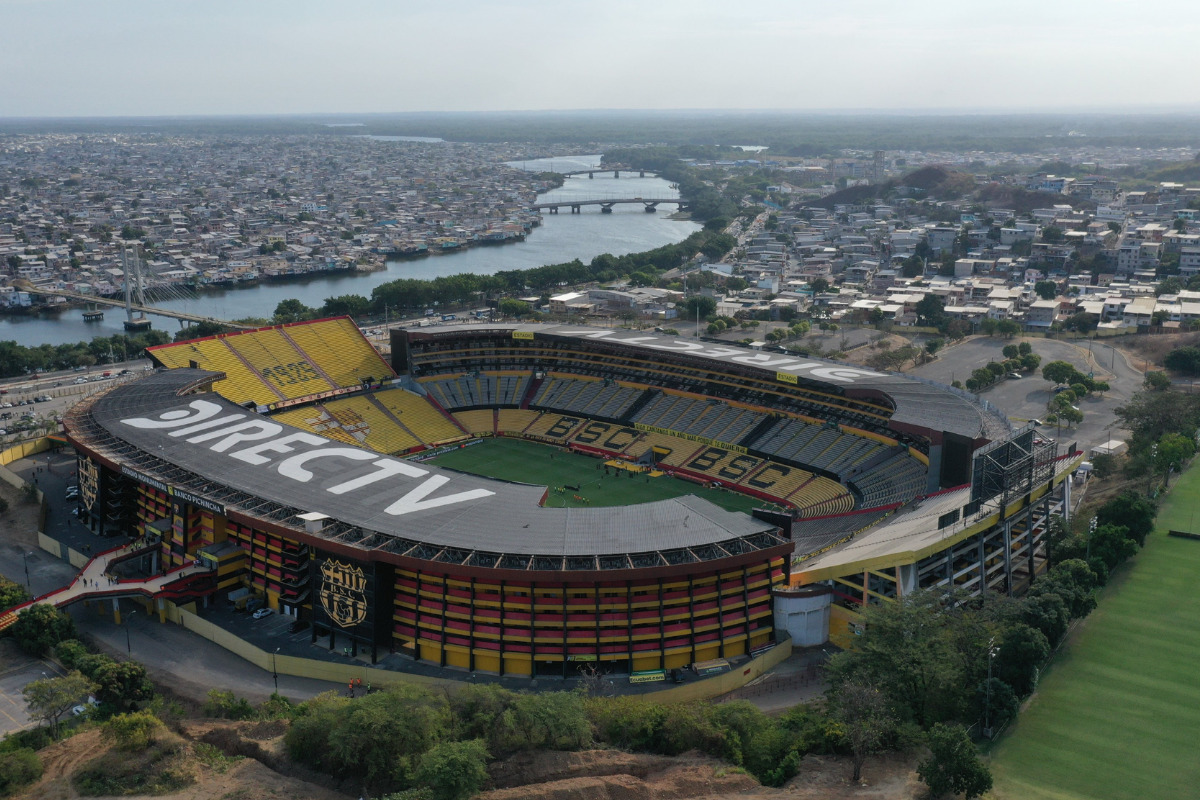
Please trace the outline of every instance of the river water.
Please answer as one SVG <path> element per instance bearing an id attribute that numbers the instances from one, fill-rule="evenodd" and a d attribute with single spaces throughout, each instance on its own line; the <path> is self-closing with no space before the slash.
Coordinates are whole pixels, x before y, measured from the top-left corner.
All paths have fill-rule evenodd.
<path id="1" fill-rule="evenodd" d="M 655 214 L 646 213 L 641 204 L 619 204 L 611 214 L 602 214 L 597 206 L 585 207 L 582 214 L 543 214 L 543 223 L 522 242 L 479 248 L 419 259 L 389 262 L 385 271 L 333 277 L 318 276 L 301 281 L 265 282 L 249 287 L 204 292 L 192 299 L 157 302 L 160 307 L 231 320 L 250 317 L 270 317 L 279 301 L 293 297 L 317 308 L 329 297 L 353 293 L 369 297 L 374 287 L 399 278 L 430 278 L 461 273 L 491 274 L 497 271 L 528 268 L 579 259 L 586 263 L 599 254 L 624 255 L 678 242 L 701 227 L 694 222 L 669 219 L 674 207 L 665 205 Z M 23 345 L 70 343 L 123 332 L 123 310 L 108 309 L 102 322 L 83 322 L 81 309 L 69 310 L 55 317 L 0 317 L 0 340 L 14 340 Z M 539 196 L 541 201 L 679 196 L 666 180 L 598 172 L 592 180 L 584 176 L 568 177 L 562 187 Z M 514 162 L 512 166 L 533 171 L 553 170 L 568 171 L 598 167 L 600 155 L 591 155 Z M 153 316 L 154 327 L 174 334 L 179 328 L 178 320 Z"/>

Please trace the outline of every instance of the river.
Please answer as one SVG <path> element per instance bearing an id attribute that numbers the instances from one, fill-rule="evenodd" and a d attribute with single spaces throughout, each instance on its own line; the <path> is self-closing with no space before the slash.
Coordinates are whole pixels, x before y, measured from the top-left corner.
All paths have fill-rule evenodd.
<path id="1" fill-rule="evenodd" d="M 386 270 L 346 276 L 318 276 L 301 281 L 261 283 L 255 286 L 202 292 L 190 300 L 162 301 L 160 307 L 231 320 L 250 317 L 270 317 L 279 301 L 295 297 L 310 306 L 319 307 L 328 297 L 354 293 L 369 297 L 374 287 L 399 278 L 427 278 L 462 273 L 489 274 L 503 270 L 522 269 L 579 259 L 586 262 L 603 253 L 622 255 L 681 241 L 701 227 L 697 223 L 668 218 L 675 208 L 668 206 L 651 215 L 639 204 L 615 205 L 611 214 L 602 214 L 597 206 L 585 207 L 582 214 L 543 214 L 543 223 L 522 242 L 474 249 L 419 259 L 388 262 Z M 14 340 L 23 345 L 70 343 L 123 332 L 123 310 L 108 309 L 102 322 L 84 322 L 81 309 L 72 309 L 54 317 L 0 317 L 0 340 Z M 567 178 L 563 186 L 540 196 L 539 201 L 603 199 L 622 197 L 678 197 L 666 180 L 597 172 L 594 179 L 581 176 Z M 532 171 L 569 171 L 599 166 L 599 154 L 514 162 L 512 166 Z M 175 334 L 180 324 L 172 318 L 153 317 L 154 327 Z"/>

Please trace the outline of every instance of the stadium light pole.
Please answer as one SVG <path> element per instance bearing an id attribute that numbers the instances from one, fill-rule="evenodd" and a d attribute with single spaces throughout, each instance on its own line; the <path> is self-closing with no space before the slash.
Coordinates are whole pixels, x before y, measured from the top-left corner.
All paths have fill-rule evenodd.
<path id="1" fill-rule="evenodd" d="M 130 611 L 125 620 L 125 626 L 127 641 L 127 653 L 131 655 L 131 644 L 129 624 L 132 617 L 136 612 L 136 611 Z"/>
<path id="2" fill-rule="evenodd" d="M 272 672 L 273 676 L 275 693 L 278 694 L 278 676 L 276 666 L 276 657 L 281 647 L 277 647 L 272 654 Z"/>
<path id="3" fill-rule="evenodd" d="M 27 587 L 31 592 L 31 582 L 27 559 L 31 552 L 22 551 L 23 564 Z"/>

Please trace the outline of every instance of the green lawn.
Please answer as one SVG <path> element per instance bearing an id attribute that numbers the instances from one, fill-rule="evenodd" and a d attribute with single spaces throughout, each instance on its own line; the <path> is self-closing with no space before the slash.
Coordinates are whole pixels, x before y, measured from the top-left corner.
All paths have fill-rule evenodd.
<path id="1" fill-rule="evenodd" d="M 1119 571 L 1076 638 L 1045 675 L 1034 698 L 993 752 L 992 764 L 996 783 L 995 796 L 1007 800 L 1051 798 L 1055 800 L 1173 798 L 1200 797 L 1200 614 L 1200 542 L 1166 536 L 1167 529 L 1191 530 L 1192 516 L 1200 502 L 1200 468 L 1183 474 L 1157 518 L 1158 529 L 1129 567 Z"/>
<path id="2" fill-rule="evenodd" d="M 665 476 L 647 479 L 646 475 L 612 474 L 606 476 L 600 459 L 562 450 L 551 446 L 513 438 L 485 439 L 482 444 L 452 451 L 433 459 L 434 464 L 488 477 L 552 487 L 579 486 L 579 491 L 568 490 L 561 494 L 551 491 L 546 502 L 547 507 L 576 507 L 586 505 L 572 498 L 576 494 L 588 499 L 593 507 L 632 505 L 694 494 L 731 511 L 749 512 L 753 508 L 770 505 L 763 501 L 730 491 L 705 488 L 690 482 Z"/>

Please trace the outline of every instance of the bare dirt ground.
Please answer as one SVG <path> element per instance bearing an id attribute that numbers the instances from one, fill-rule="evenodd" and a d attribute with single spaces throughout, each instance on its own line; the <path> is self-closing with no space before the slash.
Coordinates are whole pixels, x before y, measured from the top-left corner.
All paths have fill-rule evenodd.
<path id="1" fill-rule="evenodd" d="M 38 504 L 26 502 L 21 492 L 6 482 L 0 480 L 0 497 L 8 502 L 9 510 L 0 516 L 0 524 L 5 530 L 3 540 L 15 547 L 28 549 L 37 547 L 37 535 L 39 508 Z"/>
<path id="2" fill-rule="evenodd" d="M 1130 355 L 1130 361 L 1140 368 L 1143 362 L 1148 362 L 1150 367 L 1161 367 L 1163 359 L 1170 351 L 1181 347 L 1197 345 L 1200 341 L 1200 333 L 1183 333 L 1179 334 L 1145 335 L 1125 336 L 1111 341 L 1118 349 Z"/>
<path id="3" fill-rule="evenodd" d="M 850 783 L 850 763 L 844 758 L 809 756 L 803 760 L 799 775 L 783 787 L 777 789 L 762 787 L 751 777 L 715 759 L 692 752 L 676 758 L 609 751 L 586 751 L 578 753 L 548 753 L 520 756 L 492 765 L 491 773 L 497 788 L 478 795 L 480 800 L 639 800 L 650 797 L 662 800 L 772 800 L 784 798 L 799 800 L 909 800 L 923 796 L 923 788 L 915 776 L 915 756 L 889 756 L 870 759 L 864 769 L 865 780 L 859 784 Z"/>
<path id="4" fill-rule="evenodd" d="M 847 759 L 811 756 L 804 758 L 799 775 L 781 789 L 763 788 L 750 776 L 715 759 L 692 752 L 676 758 L 601 750 L 572 753 L 522 754 L 490 766 L 494 788 L 479 795 L 479 800 L 730 800 L 915 800 L 923 794 L 914 772 L 916 757 L 891 755 L 868 760 L 861 784 L 850 783 L 850 766 Z M 191 720 L 176 726 L 187 745 L 185 767 L 196 781 L 184 790 L 157 796 L 169 800 L 255 800 L 259 798 L 341 800 L 358 795 L 334 790 L 328 779 L 286 762 L 281 741 L 287 723 Z M 111 751 L 98 730 L 91 728 L 41 751 L 45 772 L 41 780 L 17 797 L 27 800 L 74 800 L 80 796 L 70 781 L 74 773 L 97 759 L 119 759 L 127 756 Z M 198 759 L 192 751 L 203 741 L 236 758 L 222 768 Z"/>
<path id="5" fill-rule="evenodd" d="M 209 766 L 191 754 L 185 762 L 196 782 L 181 791 L 157 796 L 169 800 L 257 800 L 261 798 L 328 800 L 345 800 L 348 796 L 312 782 L 277 772 L 255 758 L 240 757 L 224 768 Z M 97 729 L 90 729 L 42 750 L 44 773 L 40 781 L 17 796 L 23 800 L 73 800 L 80 797 L 70 779 L 80 769 L 99 758 L 118 759 L 127 756 L 112 751 Z M 207 741 L 214 730 L 231 731 L 233 736 L 226 739 L 251 741 L 255 723 L 238 723 L 213 721 L 186 724 L 182 731 L 191 748 L 198 741 Z M 270 750 L 281 737 L 281 727 L 263 741 Z M 126 797 L 149 797 L 148 794 Z"/>

